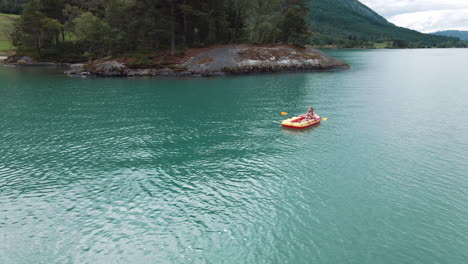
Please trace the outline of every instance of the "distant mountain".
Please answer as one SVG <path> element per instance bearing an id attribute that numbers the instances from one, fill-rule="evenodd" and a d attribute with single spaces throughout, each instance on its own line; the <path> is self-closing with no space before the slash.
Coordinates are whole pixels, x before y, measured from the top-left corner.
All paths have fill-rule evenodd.
<path id="1" fill-rule="evenodd" d="M 353 24 L 357 22 L 372 22 L 378 24 L 390 24 L 387 20 L 362 3 L 356 0 L 310 0 L 310 5 L 312 9 L 312 18 L 318 22 L 329 20 L 332 18 L 340 20 L 344 22 L 349 22 L 349 19 L 352 18 Z"/>
<path id="2" fill-rule="evenodd" d="M 468 31 L 449 30 L 448 30 L 446 31 L 441 31 L 433 33 L 431 34 L 435 35 L 444 36 L 455 37 L 465 41 L 468 41 Z"/>
<path id="3" fill-rule="evenodd" d="M 430 47 L 437 46 L 441 47 L 452 46 L 459 40 L 452 38 L 425 34 L 409 29 L 396 26 L 365 5 L 356 0 L 309 0 L 309 4 L 311 17 L 312 31 L 315 32 L 313 39 L 314 44 L 323 45 L 360 46 L 375 42 L 380 42 L 397 41 L 399 46 L 418 47 Z"/>

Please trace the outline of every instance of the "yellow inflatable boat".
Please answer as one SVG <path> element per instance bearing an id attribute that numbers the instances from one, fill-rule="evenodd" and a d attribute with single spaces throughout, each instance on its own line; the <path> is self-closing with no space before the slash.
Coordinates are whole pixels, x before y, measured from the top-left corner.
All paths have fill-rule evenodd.
<path id="1" fill-rule="evenodd" d="M 303 129 L 319 124 L 321 121 L 321 117 L 317 115 L 316 115 L 314 119 L 308 119 L 304 116 L 293 117 L 285 120 L 281 123 L 282 126 L 288 128 L 299 129 Z"/>

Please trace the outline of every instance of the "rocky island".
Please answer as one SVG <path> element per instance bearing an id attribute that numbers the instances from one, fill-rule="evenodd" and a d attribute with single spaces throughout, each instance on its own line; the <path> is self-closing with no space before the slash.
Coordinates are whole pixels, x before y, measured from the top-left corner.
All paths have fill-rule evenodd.
<path id="1" fill-rule="evenodd" d="M 188 49 L 183 55 L 171 56 L 168 52 L 164 52 L 143 61 L 133 57 L 108 57 L 86 63 L 70 64 L 55 64 L 48 62 L 37 62 L 27 57 L 13 56 L 5 60 L 5 64 L 20 66 L 65 66 L 69 68 L 64 72 L 69 75 L 83 76 L 121 77 L 144 76 L 181 77 L 217 76 L 233 74 L 245 74 L 267 72 L 281 72 L 310 71 L 340 69 L 348 69 L 349 65 L 316 49 L 299 47 L 294 45 L 223 45 L 205 48 Z"/>

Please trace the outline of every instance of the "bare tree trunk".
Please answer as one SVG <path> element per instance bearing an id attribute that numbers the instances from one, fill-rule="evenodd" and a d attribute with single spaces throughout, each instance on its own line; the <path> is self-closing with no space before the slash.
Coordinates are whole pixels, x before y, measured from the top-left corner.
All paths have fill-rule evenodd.
<path id="1" fill-rule="evenodd" d="M 183 14 L 184 29 L 184 33 L 183 42 L 186 44 L 187 43 L 187 39 L 189 39 L 188 28 L 187 16 L 185 12 Z"/>
<path id="2" fill-rule="evenodd" d="M 38 36 L 37 43 L 37 49 L 39 57 L 41 57 L 41 41 L 39 37 Z"/>
<path id="3" fill-rule="evenodd" d="M 234 25 L 235 23 L 234 38 L 234 42 L 237 43 L 238 39 L 239 24 L 240 14 L 240 5 L 239 1 L 241 0 L 237 0 L 235 4 L 236 6 L 236 11 L 235 20 Z"/>
<path id="4" fill-rule="evenodd" d="M 171 27 L 171 55 L 174 56 L 175 54 L 175 25 L 174 8 L 174 3 L 172 3 L 171 8 L 171 14 L 172 18 Z"/>

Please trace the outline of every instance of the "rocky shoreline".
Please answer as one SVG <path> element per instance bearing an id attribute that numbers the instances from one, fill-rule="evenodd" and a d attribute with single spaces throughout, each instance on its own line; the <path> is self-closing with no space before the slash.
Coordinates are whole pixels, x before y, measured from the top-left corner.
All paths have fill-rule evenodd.
<path id="1" fill-rule="evenodd" d="M 158 57 L 152 60 L 149 65 L 135 65 L 134 59 L 125 57 L 108 57 L 88 63 L 80 63 L 76 64 L 45 62 L 37 62 L 28 57 L 11 56 L 4 61 L 5 65 L 18 66 L 35 66 L 66 67 L 65 74 L 72 76 L 128 77 L 148 76 L 173 77 L 188 77 L 219 76 L 235 74 L 241 74 L 283 72 L 310 71 L 340 69 L 348 69 L 349 65 L 318 50 L 309 48 L 302 48 L 291 45 L 227 45 L 208 48 L 189 50 L 186 55 L 175 58 Z"/>
<path id="2" fill-rule="evenodd" d="M 51 67 L 64 68 L 66 69 L 68 68 L 73 64 L 69 63 L 43 62 L 39 61 L 37 61 L 27 56 L 20 56 L 12 55 L 14 56 L 4 57 L 0 57 L 0 61 L 2 61 L 6 66 L 17 67 Z"/>

